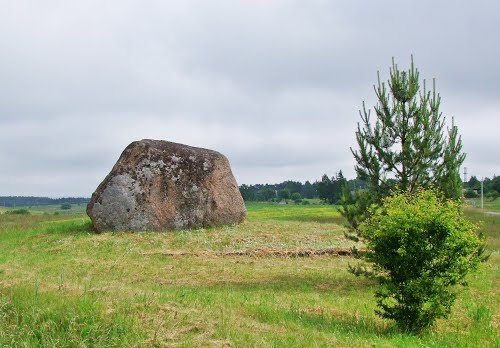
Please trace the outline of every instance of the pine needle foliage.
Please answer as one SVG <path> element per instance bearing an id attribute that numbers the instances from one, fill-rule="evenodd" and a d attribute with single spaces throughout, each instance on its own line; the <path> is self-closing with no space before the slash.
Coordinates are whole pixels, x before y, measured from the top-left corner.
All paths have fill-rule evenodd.
<path id="1" fill-rule="evenodd" d="M 466 155 L 462 151 L 461 138 L 453 121 L 451 127 L 445 128 L 445 118 L 440 111 L 441 97 L 436 91 L 435 80 L 433 80 L 432 89 L 428 91 L 425 79 L 421 85 L 418 69 L 414 65 L 412 56 L 410 69 L 406 71 L 400 70 L 393 59 L 390 77 L 387 83 L 382 82 L 378 73 L 378 82 L 374 89 L 378 102 L 374 107 L 375 119 L 373 120 L 371 110 L 366 108 L 364 101 L 360 113 L 361 121 L 358 125 L 356 135 L 358 149 L 350 149 L 356 161 L 355 169 L 359 180 L 367 182 L 367 188 L 361 192 L 344 194 L 342 213 L 348 221 L 352 229 L 356 231 L 359 225 L 366 217 L 366 209 L 372 205 L 380 205 L 382 198 L 386 197 L 396 185 L 402 191 L 413 193 L 422 188 L 434 187 L 442 191 L 445 198 L 462 199 L 462 184 L 459 172 Z"/>

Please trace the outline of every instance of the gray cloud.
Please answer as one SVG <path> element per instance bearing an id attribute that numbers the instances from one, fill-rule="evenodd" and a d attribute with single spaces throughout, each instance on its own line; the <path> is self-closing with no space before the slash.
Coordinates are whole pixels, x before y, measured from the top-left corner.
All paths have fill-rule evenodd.
<path id="1" fill-rule="evenodd" d="M 490 1 L 438 3 L 427 0 L 412 4 L 395 1 L 364 2 L 315 0 L 306 2 L 295 0 L 221 1 L 105 1 L 0 1 L 0 162 L 0 195 L 18 194 L 49 195 L 89 195 L 110 169 L 126 145 L 134 140 L 145 138 L 165 139 L 218 150 L 229 157 L 239 183 L 263 183 L 287 179 L 312 180 L 341 169 L 350 177 L 354 175 L 350 146 L 354 146 L 354 133 L 362 100 L 371 106 L 375 101 L 372 88 L 378 69 L 385 80 L 393 55 L 401 67 L 407 67 L 412 53 L 424 79 L 436 77 L 443 100 L 443 112 L 450 120 L 453 115 L 463 138 L 470 173 L 480 176 L 500 175 L 498 156 L 492 150 L 500 147 L 498 112 L 499 108 L 500 48 L 495 44 L 500 5 Z"/>

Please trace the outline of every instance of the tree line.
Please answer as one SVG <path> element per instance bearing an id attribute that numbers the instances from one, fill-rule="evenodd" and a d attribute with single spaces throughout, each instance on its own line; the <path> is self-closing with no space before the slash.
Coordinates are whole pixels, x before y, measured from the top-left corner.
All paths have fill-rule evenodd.
<path id="1" fill-rule="evenodd" d="M 240 192 L 245 201 L 277 201 L 285 199 L 319 199 L 326 203 L 333 204 L 341 204 L 342 196 L 345 192 L 352 194 L 356 191 L 365 189 L 367 185 L 365 181 L 358 179 L 346 179 L 343 175 L 342 171 L 340 171 L 330 178 L 326 173 L 320 179 L 313 182 L 307 181 L 303 183 L 296 181 L 287 180 L 277 184 L 262 184 L 248 185 L 244 184 L 239 186 Z M 483 193 L 487 199 L 494 200 L 500 196 L 500 176 L 495 176 L 491 179 L 487 177 L 483 179 Z M 480 196 L 481 181 L 475 176 L 472 176 L 468 181 L 463 183 L 463 193 L 465 198 L 476 198 Z M 398 181 L 394 179 L 387 179 L 387 183 L 392 187 L 398 186 Z"/>
<path id="2" fill-rule="evenodd" d="M 500 194 L 500 176 L 493 176 L 493 180 L 487 177 L 483 179 L 483 194 L 489 199 L 494 200 L 498 198 Z M 481 193 L 481 182 L 476 176 L 472 176 L 464 185 L 464 194 L 465 198 L 477 198 Z"/>
<path id="3" fill-rule="evenodd" d="M 290 199 L 296 201 L 302 199 L 320 199 L 325 202 L 331 204 L 340 204 L 344 190 L 352 191 L 365 188 L 366 184 L 364 181 L 357 179 L 347 180 L 344 176 L 341 170 L 331 177 L 326 174 L 323 175 L 320 180 L 316 180 L 312 184 L 309 180 L 304 183 L 289 180 L 276 184 L 262 184 L 248 185 L 244 184 L 239 187 L 241 195 L 245 201 L 278 201 Z"/>
<path id="4" fill-rule="evenodd" d="M 42 205 L 75 204 L 87 204 L 90 199 L 83 197 L 75 197 L 53 198 L 46 197 L 24 196 L 0 196 L 0 206 L 9 207 L 14 207 L 37 206 Z"/>

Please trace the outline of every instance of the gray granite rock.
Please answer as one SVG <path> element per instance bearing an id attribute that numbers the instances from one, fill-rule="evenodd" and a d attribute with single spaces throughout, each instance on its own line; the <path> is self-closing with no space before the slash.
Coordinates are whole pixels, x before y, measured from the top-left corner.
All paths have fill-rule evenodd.
<path id="1" fill-rule="evenodd" d="M 87 213 L 90 217 L 96 232 L 119 230 L 120 231 L 167 230 L 185 229 L 239 223 L 245 219 L 246 211 L 244 203 L 226 157 L 215 151 L 164 141 L 146 139 L 131 143 L 124 151 L 110 173 L 98 187 L 94 193 L 87 207 Z"/>

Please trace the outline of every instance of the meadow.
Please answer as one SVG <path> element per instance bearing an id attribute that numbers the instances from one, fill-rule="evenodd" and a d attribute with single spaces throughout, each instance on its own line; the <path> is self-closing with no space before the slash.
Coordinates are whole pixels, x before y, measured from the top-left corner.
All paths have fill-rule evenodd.
<path id="1" fill-rule="evenodd" d="M 307 205 L 252 203 L 247 205 L 249 218 L 241 225 L 188 231 L 94 234 L 82 206 L 63 212 L 56 206 L 32 207 L 27 215 L 0 214 L 0 346 L 19 347 L 393 347 L 499 347 L 500 307 L 499 285 L 500 216 L 484 214 L 480 209 L 467 208 L 466 213 L 473 221 L 481 221 L 481 229 L 487 236 L 490 260 L 468 278 L 470 287 L 462 289 L 449 320 L 440 320 L 434 328 L 420 336 L 401 334 L 392 324 L 375 316 L 374 281 L 353 276 L 345 269 L 358 261 L 334 250 L 349 250 L 355 243 L 345 239 L 342 219 L 334 206 L 314 204 Z"/>

